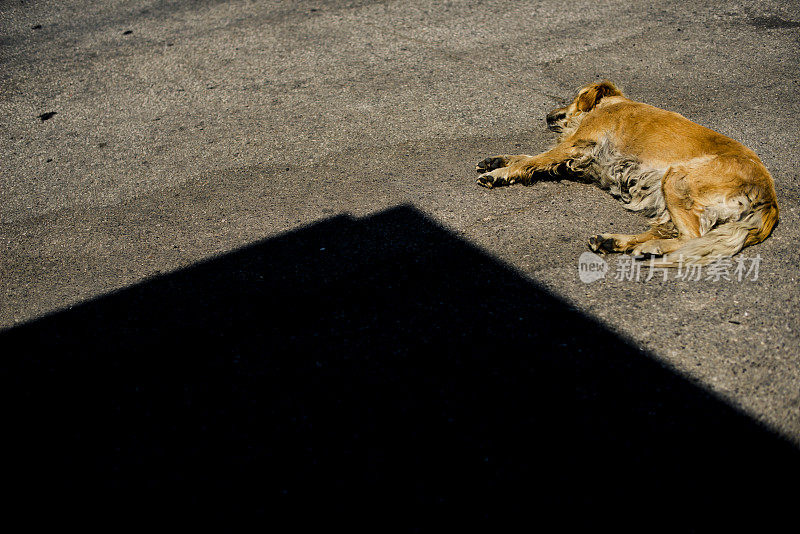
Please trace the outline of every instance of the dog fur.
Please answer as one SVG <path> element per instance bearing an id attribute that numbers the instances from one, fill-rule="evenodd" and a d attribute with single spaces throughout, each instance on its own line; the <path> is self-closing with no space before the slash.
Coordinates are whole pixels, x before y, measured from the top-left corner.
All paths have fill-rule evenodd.
<path id="1" fill-rule="evenodd" d="M 477 164 L 478 184 L 490 188 L 518 183 L 529 185 L 540 179 L 569 178 L 596 184 L 621 202 L 626 209 L 641 213 L 650 219 L 651 230 L 637 235 L 604 233 L 589 237 L 588 247 L 595 252 L 624 252 L 639 257 L 657 257 L 653 265 L 674 266 L 684 262 L 706 264 L 720 257 L 732 256 L 746 246 L 757 244 L 767 238 L 778 221 L 779 211 L 772 177 L 754 152 L 740 143 L 674 113 L 628 99 L 612 82 L 603 81 L 584 86 L 571 103 L 547 114 L 547 124 L 550 129 L 560 134 L 558 144 L 550 150 L 538 155 L 503 155 L 488 157 Z"/>

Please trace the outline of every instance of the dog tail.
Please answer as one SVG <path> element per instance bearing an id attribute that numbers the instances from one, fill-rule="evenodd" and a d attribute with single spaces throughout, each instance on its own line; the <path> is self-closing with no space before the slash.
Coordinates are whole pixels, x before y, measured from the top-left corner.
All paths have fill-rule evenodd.
<path id="1" fill-rule="evenodd" d="M 722 257 L 729 257 L 739 252 L 745 247 L 759 243 L 768 237 L 778 221 L 779 215 L 779 210 L 776 202 L 768 202 L 757 207 L 749 214 L 739 220 L 722 224 L 700 237 L 695 238 L 688 241 L 675 251 L 647 263 L 656 267 L 676 267 L 681 264 L 692 263 L 698 265 L 706 265 Z"/>

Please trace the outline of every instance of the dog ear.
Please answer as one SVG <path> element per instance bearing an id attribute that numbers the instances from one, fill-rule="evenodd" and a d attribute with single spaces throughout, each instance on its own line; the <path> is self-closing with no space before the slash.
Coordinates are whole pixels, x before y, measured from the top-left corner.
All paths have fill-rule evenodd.
<path id="1" fill-rule="evenodd" d="M 594 108 L 602 98 L 609 96 L 619 96 L 623 93 L 611 82 L 605 79 L 604 81 L 592 84 L 582 91 L 579 95 L 577 105 L 578 111 L 587 112 Z"/>

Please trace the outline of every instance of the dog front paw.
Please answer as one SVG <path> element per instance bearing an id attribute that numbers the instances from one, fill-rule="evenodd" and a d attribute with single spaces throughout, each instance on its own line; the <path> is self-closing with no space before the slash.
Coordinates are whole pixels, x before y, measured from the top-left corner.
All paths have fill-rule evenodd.
<path id="1" fill-rule="evenodd" d="M 483 174 L 508 165 L 508 158 L 504 156 L 490 156 L 479 162 L 476 166 L 476 172 Z"/>
<path id="2" fill-rule="evenodd" d="M 478 177 L 477 182 L 478 185 L 488 188 L 500 187 L 510 185 L 515 182 L 502 174 L 495 171 L 493 172 L 485 173 Z"/>

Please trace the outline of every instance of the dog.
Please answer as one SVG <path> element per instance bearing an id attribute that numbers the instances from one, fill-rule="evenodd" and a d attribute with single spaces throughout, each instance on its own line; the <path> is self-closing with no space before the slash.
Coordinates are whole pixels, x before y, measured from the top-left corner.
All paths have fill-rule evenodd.
<path id="1" fill-rule="evenodd" d="M 772 177 L 755 153 L 737 141 L 697 124 L 678 114 L 628 99 L 612 82 L 605 80 L 582 87 L 572 102 L 547 114 L 546 121 L 549 129 L 560 134 L 556 147 L 537 155 L 501 155 L 488 157 L 477 164 L 478 184 L 489 189 L 519 183 L 529 185 L 540 179 L 567 178 L 596 184 L 621 202 L 626 209 L 643 214 L 649 219 L 650 231 L 635 235 L 604 233 L 590 237 L 587 244 L 592 251 L 630 253 L 637 259 L 649 258 L 652 265 L 671 267 L 686 262 L 704 264 L 738 253 L 743 247 L 759 243 L 768 237 L 778 221 L 779 211 Z"/>

